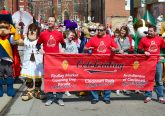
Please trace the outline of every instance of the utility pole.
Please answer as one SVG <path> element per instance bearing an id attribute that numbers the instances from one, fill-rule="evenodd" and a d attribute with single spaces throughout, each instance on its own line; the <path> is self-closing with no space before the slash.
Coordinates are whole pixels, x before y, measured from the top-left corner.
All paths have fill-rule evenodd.
<path id="1" fill-rule="evenodd" d="M 130 0 L 130 16 L 132 16 L 134 20 L 134 1 L 135 0 Z"/>
<path id="2" fill-rule="evenodd" d="M 19 9 L 19 7 L 18 0 L 16 0 L 16 11 L 20 10 Z"/>
<path id="3" fill-rule="evenodd" d="M 101 21 L 104 25 L 105 21 L 105 17 L 106 19 L 105 14 L 105 0 L 102 0 L 102 21 Z"/>
<path id="4" fill-rule="evenodd" d="M 88 14 L 89 16 L 88 12 L 88 8 L 89 10 L 88 5 L 88 0 L 86 0 L 87 10 L 86 14 L 87 12 L 86 16 L 86 20 L 88 23 Z"/>
<path id="5" fill-rule="evenodd" d="M 12 14 L 14 11 L 14 4 L 13 0 L 12 1 Z"/>

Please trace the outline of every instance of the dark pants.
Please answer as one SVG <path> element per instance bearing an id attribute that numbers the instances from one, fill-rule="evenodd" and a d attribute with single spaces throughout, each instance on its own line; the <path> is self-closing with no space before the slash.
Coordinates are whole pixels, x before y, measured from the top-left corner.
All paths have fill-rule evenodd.
<path id="1" fill-rule="evenodd" d="M 12 63 L 12 62 L 1 59 L 0 62 L 0 78 L 4 78 L 4 76 L 9 77 L 13 77 Z"/>

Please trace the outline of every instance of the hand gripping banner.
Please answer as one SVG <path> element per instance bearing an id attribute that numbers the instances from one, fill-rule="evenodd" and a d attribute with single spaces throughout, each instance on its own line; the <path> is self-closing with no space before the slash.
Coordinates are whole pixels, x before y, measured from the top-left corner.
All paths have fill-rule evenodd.
<path id="1" fill-rule="evenodd" d="M 92 90 L 153 90 L 154 83 L 154 79 L 156 68 L 157 60 L 157 56 L 134 55 L 133 54 L 123 55 L 119 54 L 115 55 L 99 55 L 73 54 L 45 54 L 44 57 L 44 91 L 47 92 L 58 92 L 69 91 Z"/>

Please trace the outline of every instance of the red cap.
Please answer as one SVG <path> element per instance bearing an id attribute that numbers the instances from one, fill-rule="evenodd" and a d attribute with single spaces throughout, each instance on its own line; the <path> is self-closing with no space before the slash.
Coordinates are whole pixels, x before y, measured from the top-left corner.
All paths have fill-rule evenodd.
<path id="1" fill-rule="evenodd" d="M 5 10 L 1 10 L 0 13 L 3 14 L 10 14 L 9 11 Z"/>

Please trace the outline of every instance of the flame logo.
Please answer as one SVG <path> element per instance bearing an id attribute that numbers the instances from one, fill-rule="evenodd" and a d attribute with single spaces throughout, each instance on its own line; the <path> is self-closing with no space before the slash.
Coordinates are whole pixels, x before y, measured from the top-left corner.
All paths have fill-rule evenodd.
<path id="1" fill-rule="evenodd" d="M 139 67 L 139 65 L 140 65 L 138 61 L 135 61 L 133 64 L 133 67 L 136 71 Z"/>
<path id="2" fill-rule="evenodd" d="M 68 66 L 68 62 L 69 61 L 65 60 L 62 62 L 62 66 L 64 70 L 67 70 Z"/>

